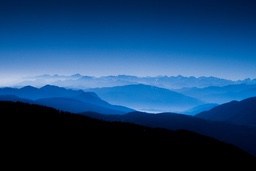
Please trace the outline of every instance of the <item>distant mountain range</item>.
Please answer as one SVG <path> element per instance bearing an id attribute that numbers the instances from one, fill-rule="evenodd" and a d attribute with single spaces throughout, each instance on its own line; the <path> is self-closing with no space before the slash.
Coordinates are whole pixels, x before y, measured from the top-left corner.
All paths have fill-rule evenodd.
<path id="1" fill-rule="evenodd" d="M 204 103 L 196 99 L 167 89 L 147 85 L 139 84 L 135 84 L 137 85 L 132 85 L 112 87 L 106 88 L 88 89 L 88 91 L 94 92 L 98 95 L 103 99 L 113 104 L 115 104 L 129 107 L 140 111 L 144 111 L 153 113 L 168 112 L 180 112 L 202 104 Z"/>
<path id="2" fill-rule="evenodd" d="M 105 101 L 99 98 L 95 93 L 91 92 L 85 92 L 81 90 L 74 90 L 62 88 L 60 87 L 47 85 L 41 88 L 36 88 L 31 86 L 27 86 L 19 89 L 15 88 L 0 88 L 0 100 L 18 101 L 27 102 L 53 107 L 60 110 L 76 113 L 79 113 L 88 111 L 101 113 L 106 114 L 122 114 L 130 112 L 134 110 L 122 106 L 112 105 Z"/>
<path id="3" fill-rule="evenodd" d="M 218 103 L 220 104 L 235 100 L 240 100 L 251 97 L 256 96 L 256 84 L 238 84 L 234 85 L 230 85 L 221 87 L 213 86 L 208 87 L 204 88 L 195 88 L 197 87 L 190 88 L 176 89 L 175 91 L 191 97 L 193 97 L 204 101 L 208 103 Z"/>
<path id="4" fill-rule="evenodd" d="M 190 114 L 196 114 L 197 111 L 200 112 L 205 108 L 200 105 L 211 104 L 220 104 L 235 100 L 240 100 L 251 97 L 256 96 L 256 79 L 247 79 L 234 81 L 212 77 L 195 77 L 173 76 L 169 76 L 141 77 L 124 75 L 96 77 L 86 76 L 76 74 L 71 76 L 53 75 L 43 75 L 24 79 L 24 81 L 15 85 L 15 86 L 20 87 L 31 85 L 38 87 L 41 87 L 47 84 L 74 89 L 81 89 L 86 90 L 91 89 L 97 92 L 99 96 L 110 103 L 126 105 L 143 111 L 154 112 L 167 112 L 165 111 L 180 112 Z M 121 88 L 125 89 L 126 86 L 137 86 L 141 84 L 155 87 L 166 89 L 189 97 L 188 104 L 184 103 L 185 107 L 180 107 L 179 98 L 175 99 L 175 95 L 167 100 L 161 105 L 161 96 L 164 100 L 165 96 L 163 94 L 158 96 L 158 94 L 153 92 L 155 89 L 152 90 L 151 94 L 147 92 L 151 91 L 146 86 L 144 91 L 146 91 L 145 95 L 152 95 L 147 99 L 138 99 L 143 96 L 134 97 L 136 96 L 126 98 L 125 94 L 111 97 L 109 93 L 111 92 L 120 91 L 113 89 Z M 134 94 L 135 89 L 130 90 L 124 90 L 123 93 Z M 191 103 L 191 97 L 195 100 L 202 102 L 198 104 L 194 103 Z M 176 106 L 173 106 L 173 99 L 178 102 Z M 150 101 L 156 101 L 155 105 L 151 105 Z M 134 101 L 129 102 L 129 98 L 133 98 Z M 137 91 L 136 94 L 143 94 Z M 117 99 L 117 97 L 123 97 L 122 98 Z M 136 102 L 138 104 L 131 104 Z M 170 91 L 168 94 L 171 95 Z M 165 106 L 169 105 L 169 107 Z"/>
<path id="5" fill-rule="evenodd" d="M 247 79 L 235 81 L 229 80 L 213 77 L 200 77 L 168 76 L 161 76 L 143 77 L 131 76 L 127 75 L 109 76 L 97 77 L 85 76 L 78 74 L 69 76 L 55 75 L 44 75 L 27 78 L 24 78 L 23 82 L 15 84 L 15 86 L 21 86 L 32 85 L 37 87 L 41 87 L 47 84 L 49 84 L 64 87 L 75 88 L 80 89 L 95 88 L 106 87 L 121 86 L 135 84 L 143 84 L 160 87 L 170 89 L 178 89 L 186 87 L 196 87 L 201 88 L 211 86 L 223 86 L 237 84 L 256 84 L 256 79 Z"/>
<path id="6" fill-rule="evenodd" d="M 232 164 L 232 166 L 241 165 L 245 167 L 249 164 L 255 164 L 255 158 L 243 151 L 229 144 L 188 131 L 182 130 L 173 131 L 169 130 L 145 127 L 121 122 L 106 122 L 82 116 L 62 112 L 49 108 L 40 106 L 9 102 L 0 102 L 1 121 L 2 131 L 2 146 L 8 149 L 1 153 L 7 157 L 9 153 L 21 156 L 25 155 L 35 158 L 47 156 L 47 159 L 52 158 L 55 163 L 57 158 L 66 161 L 77 158 L 83 161 L 87 161 L 92 158 L 99 163 L 109 161 L 115 162 L 123 159 L 129 163 L 136 161 L 144 165 L 150 166 L 154 163 L 159 168 L 160 165 L 169 166 L 170 162 L 195 162 L 207 160 L 211 164 L 214 160 L 214 165 L 221 166 L 225 163 Z M 137 115 L 131 114 L 130 117 L 134 117 L 143 115 Z"/>
<path id="7" fill-rule="evenodd" d="M 15 88 L 0 88 L 0 96 L 12 95 L 25 100 L 31 100 L 36 101 L 36 103 L 52 107 L 57 107 L 62 110 L 79 113 L 84 111 L 85 108 L 91 111 L 102 113 L 126 113 L 131 111 L 126 108 L 117 106 L 109 105 L 112 104 L 124 106 L 137 110 L 152 113 L 171 112 L 175 112 L 193 115 L 211 109 L 217 105 L 229 102 L 235 100 L 240 100 L 251 97 L 256 96 L 256 84 L 239 84 L 220 87 L 212 86 L 204 88 L 185 88 L 172 90 L 143 84 L 134 84 L 130 85 L 122 86 L 99 88 L 79 90 L 69 89 L 53 86 L 44 86 L 41 88 L 37 88 L 30 86 L 26 86 L 19 89 Z M 79 76 L 72 76 L 74 77 L 80 77 Z M 114 110 L 112 111 L 106 109 L 108 109 Z"/>
<path id="8" fill-rule="evenodd" d="M 228 103 L 223 104 L 213 108 L 214 109 L 197 114 L 196 117 L 208 120 L 225 122 L 234 124 L 250 126 L 254 126 L 256 129 L 256 97 L 252 97 L 241 101 L 232 101 Z"/>
<path id="9" fill-rule="evenodd" d="M 62 110 L 77 113 L 88 111 L 110 114 L 119 114 L 127 113 L 133 111 L 132 109 L 150 112 L 154 113 L 167 112 L 180 112 L 202 104 L 202 102 L 194 98 L 192 98 L 170 90 L 146 85 L 138 84 L 140 85 L 134 85 L 122 86 L 107 88 L 89 89 L 85 92 L 81 90 L 75 90 L 62 88 L 60 87 L 47 85 L 41 88 L 37 88 L 30 86 L 26 86 L 19 89 L 15 88 L 0 88 L 0 99 L 6 100 L 27 102 L 29 100 L 34 103 L 56 108 Z"/>

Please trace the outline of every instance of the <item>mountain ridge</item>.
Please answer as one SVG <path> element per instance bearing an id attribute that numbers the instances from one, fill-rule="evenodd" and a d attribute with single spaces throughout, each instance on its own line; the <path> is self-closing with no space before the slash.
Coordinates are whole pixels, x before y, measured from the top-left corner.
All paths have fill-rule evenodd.
<path id="1" fill-rule="evenodd" d="M 200 77 L 188 76 L 143 76 L 139 77 L 139 76 L 126 75 L 108 76 L 103 76 L 97 77 L 78 74 L 68 76 L 60 75 L 44 75 L 32 77 L 24 79 L 24 81 L 20 83 L 14 84 L 19 86 L 32 85 L 38 87 L 42 86 L 46 84 L 50 84 L 63 87 L 77 88 L 81 89 L 96 88 L 108 87 L 129 85 L 130 84 L 144 84 L 170 89 L 177 89 L 187 87 L 199 87 L 201 88 L 211 86 L 224 86 L 232 84 L 256 84 L 256 79 L 253 79 L 235 80 L 236 81 L 216 77 L 208 76 L 210 77 L 202 76 Z"/>
<path id="2" fill-rule="evenodd" d="M 189 96 L 206 101 L 206 102 L 211 103 L 225 103 L 234 100 L 243 100 L 243 99 L 251 97 L 256 96 L 256 84 L 238 84 L 234 85 L 229 85 L 220 87 L 216 86 L 212 86 L 203 88 L 196 88 L 198 87 L 190 88 L 176 89 L 175 91 L 179 92 L 185 95 Z"/>
<path id="3" fill-rule="evenodd" d="M 31 103 L 36 103 L 47 106 L 54 107 L 60 110 L 65 110 L 69 112 L 79 113 L 87 111 L 98 112 L 108 114 L 110 113 L 115 114 L 119 114 L 128 113 L 134 110 L 126 107 L 116 105 L 112 105 L 105 101 L 99 98 L 95 93 L 91 92 L 85 92 L 81 90 L 73 90 L 55 86 L 47 85 L 40 88 L 36 88 L 31 86 L 27 86 L 19 89 L 15 88 L 4 88 L 0 89 L 0 94 L 2 100 L 8 100 L 3 98 L 6 96 L 16 96 L 16 101 L 31 101 Z"/>
<path id="4" fill-rule="evenodd" d="M 208 120 L 217 121 L 227 122 L 230 123 L 243 125 L 252 126 L 256 127 L 256 96 L 254 97 L 249 98 L 239 101 L 232 101 L 218 106 L 208 111 L 202 112 L 196 115 L 196 117 L 197 117 Z"/>
<path id="5" fill-rule="evenodd" d="M 88 89 L 88 91 L 92 91 L 99 95 L 102 98 L 111 103 L 129 107 L 141 111 L 150 111 L 154 113 L 157 111 L 156 113 L 169 111 L 170 112 L 179 112 L 184 110 L 198 105 L 203 104 L 203 102 L 191 97 L 166 89 L 148 85 L 140 84 L 131 85 L 111 87 L 92 89 Z"/>
<path id="6" fill-rule="evenodd" d="M 256 141 L 256 127 L 249 127 L 241 125 L 237 125 L 226 123 L 206 120 L 199 118 L 191 116 L 173 113 L 150 114 L 143 112 L 133 112 L 123 115 L 104 115 L 98 114 L 92 113 L 94 114 L 83 113 L 83 115 L 98 119 L 109 121 L 115 121 L 132 123 L 145 126 L 156 128 L 162 128 L 170 130 L 189 130 L 198 133 L 202 135 L 213 137 L 224 142 L 235 145 L 247 151 L 256 156 L 256 149 L 255 145 Z"/>

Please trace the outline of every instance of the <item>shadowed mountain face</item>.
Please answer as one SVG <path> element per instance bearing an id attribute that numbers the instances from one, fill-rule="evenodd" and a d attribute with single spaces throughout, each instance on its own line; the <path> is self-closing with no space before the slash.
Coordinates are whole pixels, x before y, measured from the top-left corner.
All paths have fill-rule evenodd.
<path id="1" fill-rule="evenodd" d="M 208 111 L 203 112 L 196 115 L 196 117 L 209 120 L 216 121 L 220 121 L 225 122 L 242 125 L 252 126 L 256 127 L 256 97 L 252 97 L 241 101 L 234 101 L 220 105 Z"/>
<path id="2" fill-rule="evenodd" d="M 19 101 L 27 102 L 29 101 L 32 103 L 39 104 L 51 107 L 70 112 L 79 113 L 88 111 L 97 112 L 105 114 L 120 114 L 127 113 L 133 111 L 133 110 L 125 107 L 112 105 L 101 99 L 93 92 L 85 92 L 81 90 L 75 90 L 67 89 L 59 87 L 47 85 L 39 89 L 34 87 L 28 86 L 24 87 L 20 89 L 10 88 L 4 88 L 0 89 L 0 100 Z"/>
<path id="3" fill-rule="evenodd" d="M 189 97 L 173 91 L 166 89 L 140 84 L 136 85 L 132 85 L 115 87 L 106 88 L 92 89 L 89 90 L 98 94 L 102 98 L 111 103 L 125 106 L 136 109 L 136 110 L 152 112 L 153 113 L 170 111 L 174 111 L 178 112 L 183 111 L 192 107 L 202 104 L 202 102 L 194 98 Z"/>
<path id="4" fill-rule="evenodd" d="M 83 155 L 78 156 L 82 158 L 90 157 L 99 161 L 105 161 L 110 159 L 110 154 L 112 161 L 124 160 L 135 161 L 146 161 L 147 166 L 151 164 L 150 162 L 169 165 L 171 161 L 198 161 L 206 158 L 210 161 L 214 160 L 215 165 L 222 161 L 228 162 L 239 161 L 246 164 L 256 161 L 251 156 L 233 146 L 225 144 L 216 140 L 187 131 L 171 131 L 149 128 L 130 124 L 115 122 L 110 123 L 72 114 L 64 113 L 48 108 L 20 103 L 6 102 L 0 102 L 1 120 L 1 124 L 4 128 L 2 138 L 2 143 L 7 147 L 12 146 L 7 153 L 18 154 L 26 153 L 27 155 L 31 155 L 35 157 L 50 153 L 49 157 L 72 158 L 77 156 L 74 153 L 78 152 Z M 11 144 L 15 142 L 15 147 Z"/>

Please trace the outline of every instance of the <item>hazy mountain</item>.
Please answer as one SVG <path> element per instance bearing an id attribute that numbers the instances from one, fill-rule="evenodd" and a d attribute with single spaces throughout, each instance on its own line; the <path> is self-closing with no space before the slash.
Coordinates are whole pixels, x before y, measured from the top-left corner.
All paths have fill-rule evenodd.
<path id="1" fill-rule="evenodd" d="M 108 115 L 92 114 L 84 113 L 84 115 L 99 119 L 110 121 L 119 121 L 133 123 L 145 126 L 156 128 L 163 128 L 171 130 L 178 130 L 183 129 L 192 131 L 204 135 L 212 137 L 225 142 L 231 144 L 235 145 L 255 155 L 256 156 L 256 127 L 251 127 L 229 124 L 227 123 L 210 121 L 191 116 L 184 115 L 171 113 L 152 114 L 137 112 L 127 114 L 123 115 Z"/>
<path id="2" fill-rule="evenodd" d="M 14 101 L 10 97 L 14 96 L 15 101 L 21 101 L 25 102 L 29 100 L 32 101 L 31 103 L 41 104 L 47 106 L 53 107 L 65 111 L 78 113 L 87 111 L 91 111 L 106 114 L 121 114 L 128 113 L 134 110 L 124 107 L 120 106 L 112 105 L 105 101 L 99 98 L 95 93 L 91 92 L 85 92 L 81 90 L 75 90 L 67 89 L 59 87 L 47 85 L 41 88 L 37 88 L 29 86 L 24 87 L 19 89 L 13 88 L 4 88 L 0 89 L 0 95 L 2 100 L 7 100 Z"/>
<path id="3" fill-rule="evenodd" d="M 93 77 L 89 76 L 85 76 L 78 74 L 69 76 L 55 75 L 43 75 L 29 78 L 25 78 L 23 82 L 15 85 L 18 86 L 22 86 L 31 85 L 39 87 L 48 84 L 64 87 L 76 88 L 78 89 L 97 88 L 106 87 L 121 86 L 133 84 L 145 84 L 164 88 L 171 89 L 178 89 L 186 87 L 199 87 L 199 88 L 211 86 L 223 86 L 235 84 L 256 84 L 256 79 L 252 80 L 253 79 L 248 79 L 235 81 L 229 80 L 213 77 L 200 77 L 168 76 L 161 76 L 141 77 L 125 75 L 111 76 Z"/>
<path id="4" fill-rule="evenodd" d="M 251 97 L 256 96 L 256 84 L 239 84 L 235 85 L 231 85 L 220 87 L 213 86 L 204 88 L 185 88 L 177 90 L 174 90 L 188 96 L 203 100 L 210 103 L 225 103 L 234 100 L 240 100 Z"/>
<path id="5" fill-rule="evenodd" d="M 143 111 L 147 111 L 155 113 L 160 112 L 182 111 L 201 104 L 204 103 L 194 98 L 188 97 L 170 90 L 162 88 L 140 84 L 136 85 L 121 86 L 105 88 L 91 89 L 88 90 L 96 93 L 103 99 L 113 104 L 125 106 L 138 110 Z"/>
<path id="6" fill-rule="evenodd" d="M 33 101 L 31 100 L 20 98 L 14 95 L 0 95 L 0 101 L 4 101 L 15 102 L 20 102 L 29 103 L 33 103 Z"/>
<path id="7" fill-rule="evenodd" d="M 129 160 L 130 162 L 138 161 L 141 165 L 144 160 L 148 167 L 152 162 L 159 168 L 158 164 L 169 166 L 171 161 L 182 162 L 200 161 L 206 159 L 210 162 L 214 161 L 214 164 L 222 166 L 223 162 L 227 163 L 231 162 L 232 166 L 244 164 L 246 165 L 255 163 L 255 158 L 235 147 L 205 136 L 200 135 L 189 131 L 169 131 L 162 129 L 155 129 L 131 124 L 116 122 L 111 123 L 88 118 L 87 117 L 60 112 L 53 109 L 39 106 L 8 102 L 0 102 L 1 120 L 3 129 L 2 140 L 1 144 L 8 149 L 8 153 L 20 155 L 25 154 L 34 158 L 47 155 L 47 159 L 51 158 L 55 159 L 72 159 L 80 153 L 79 158 L 83 161 L 88 161 L 88 159 L 95 158 L 99 163 L 107 161 Z M 7 155 L 4 150 L 2 155 Z"/>
<path id="8" fill-rule="evenodd" d="M 235 124 L 251 126 L 255 126 L 256 128 L 256 97 L 252 97 L 241 101 L 234 101 L 220 105 L 208 111 L 203 112 L 195 116 L 197 116 L 197 117 L 209 120 L 217 121 L 221 121 Z"/>
<path id="9" fill-rule="evenodd" d="M 204 111 L 207 111 L 219 105 L 214 103 L 208 103 L 210 104 L 205 104 L 194 107 L 186 111 L 182 112 L 184 114 L 191 115 L 195 115 Z"/>
<path id="10" fill-rule="evenodd" d="M 56 75 L 43 74 L 45 75 L 41 75 L 32 77 L 25 77 L 21 80 L 24 80 L 20 82 L 12 85 L 12 87 L 23 87 L 29 85 L 36 87 L 41 87 L 45 85 L 53 85 L 60 86 L 62 85 L 53 84 L 58 81 L 59 82 L 69 80 L 69 82 L 73 81 L 77 79 L 78 79 L 78 74 L 67 76 L 55 74 Z"/>
<path id="11" fill-rule="evenodd" d="M 70 98 L 65 98 L 58 97 L 54 98 L 49 98 L 39 99 L 33 102 L 36 104 L 37 104 L 50 107 L 64 111 L 75 113 L 87 112 L 97 112 L 103 114 L 123 114 L 129 112 L 127 111 L 132 111 L 131 109 L 119 106 L 110 105 L 106 105 L 102 106 L 99 104 L 95 104 L 83 102 L 79 100 Z"/>

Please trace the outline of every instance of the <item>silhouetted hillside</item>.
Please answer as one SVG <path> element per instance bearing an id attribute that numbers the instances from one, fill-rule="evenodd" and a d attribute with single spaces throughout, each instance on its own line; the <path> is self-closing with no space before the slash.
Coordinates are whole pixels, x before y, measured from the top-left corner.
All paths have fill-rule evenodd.
<path id="1" fill-rule="evenodd" d="M 256 127 L 256 97 L 252 97 L 241 101 L 234 101 L 220 105 L 208 111 L 203 112 L 195 116 L 197 116 L 197 117 L 209 120 L 216 121 L 221 121 L 236 124 L 243 125 L 252 126 Z"/>
<path id="2" fill-rule="evenodd" d="M 239 147 L 256 156 L 256 129 L 253 127 L 249 127 L 231 124 L 220 122 L 209 121 L 202 119 L 190 116 L 172 113 L 152 114 L 137 112 L 127 114 L 118 116 L 116 115 L 102 115 L 93 113 L 84 113 L 84 115 L 99 119 L 110 121 L 116 121 L 127 122 L 155 128 L 163 128 L 171 130 L 178 130 L 183 129 L 188 130 L 199 133 L 199 134 L 209 136 L 225 142 L 231 144 L 235 145 Z"/>
<path id="3" fill-rule="evenodd" d="M 252 157 L 244 152 L 230 145 L 225 144 L 211 138 L 206 137 L 187 131 L 169 131 L 161 129 L 154 129 L 130 124 L 115 122 L 110 123 L 88 118 L 83 116 L 70 114 L 57 111 L 53 109 L 39 106 L 20 103 L 6 102 L 0 102 L 1 124 L 4 128 L 2 139 L 2 143 L 11 150 L 7 151 L 13 155 L 25 153 L 34 157 L 40 156 L 45 154 L 49 157 L 73 158 L 76 157 L 76 152 L 80 154 L 79 157 L 85 158 L 90 156 L 90 160 L 95 159 L 96 162 L 105 161 L 129 160 L 130 164 L 134 161 L 146 161 L 147 165 L 153 164 L 149 162 L 170 164 L 170 161 L 200 161 L 201 159 L 214 160 L 215 165 L 222 161 L 228 162 L 229 161 L 239 160 L 245 162 L 254 161 Z"/>

